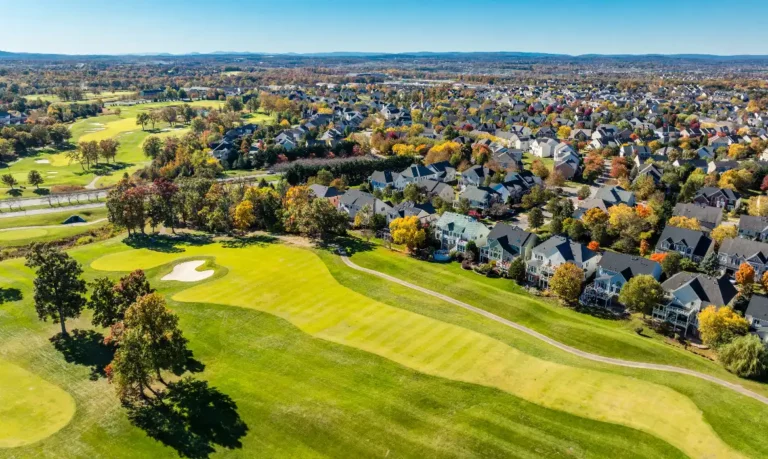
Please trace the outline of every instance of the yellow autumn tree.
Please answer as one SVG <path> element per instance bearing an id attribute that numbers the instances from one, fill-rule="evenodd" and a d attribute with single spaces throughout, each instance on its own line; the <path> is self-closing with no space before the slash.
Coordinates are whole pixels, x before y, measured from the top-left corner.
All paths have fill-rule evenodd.
<path id="1" fill-rule="evenodd" d="M 252 227 L 255 221 L 255 216 L 252 202 L 248 200 L 244 200 L 236 206 L 234 213 L 233 220 L 234 226 L 239 230 L 244 231 Z"/>
<path id="2" fill-rule="evenodd" d="M 721 224 L 716 227 L 711 231 L 710 236 L 716 243 L 718 246 L 722 244 L 723 240 L 730 238 L 735 238 L 737 235 L 737 227 L 733 225 L 725 225 Z"/>
<path id="3" fill-rule="evenodd" d="M 748 149 L 743 145 L 735 143 L 729 146 L 728 151 L 728 156 L 733 159 L 736 160 L 742 159 L 748 155 Z"/>
<path id="4" fill-rule="evenodd" d="M 568 139 L 570 136 L 572 129 L 568 126 L 562 126 L 558 128 L 557 133 L 557 137 L 560 139 Z"/>
<path id="5" fill-rule="evenodd" d="M 738 336 L 745 335 L 748 330 L 748 322 L 730 307 L 725 306 L 718 308 L 714 305 L 710 305 L 699 313 L 699 330 L 702 341 L 707 344 L 714 347 L 718 347 L 726 344 Z"/>
<path id="6" fill-rule="evenodd" d="M 392 151 L 395 155 L 400 156 L 413 156 L 416 154 L 416 150 L 414 146 L 407 144 L 401 143 L 393 146 Z"/>
<path id="7" fill-rule="evenodd" d="M 768 197 L 764 196 L 756 196 L 749 199 L 748 204 L 748 211 L 749 215 L 754 216 L 768 216 Z"/>
<path id="8" fill-rule="evenodd" d="M 461 152 L 461 145 L 457 142 L 447 141 L 434 145 L 428 152 L 424 161 L 426 165 L 448 160 L 455 154 Z"/>
<path id="9" fill-rule="evenodd" d="M 725 172 L 721 175 L 718 184 L 719 187 L 743 192 L 749 188 L 753 180 L 753 175 L 749 170 L 743 169 L 737 170 L 733 169 Z"/>
<path id="10" fill-rule="evenodd" d="M 608 223 L 609 215 L 600 208 L 595 207 L 590 209 L 586 211 L 581 220 L 590 228 L 594 225 L 599 224 L 605 224 L 607 221 Z"/>
<path id="11" fill-rule="evenodd" d="M 578 298 L 581 291 L 581 285 L 583 278 L 583 271 L 573 263 L 568 262 L 562 264 L 556 268 L 548 287 L 562 300 L 567 303 L 574 303 Z"/>
<path id="12" fill-rule="evenodd" d="M 669 225 L 675 227 L 682 228 L 699 231 L 701 228 L 700 222 L 696 218 L 692 217 L 678 216 L 674 216 L 669 219 Z"/>
<path id="13" fill-rule="evenodd" d="M 422 247 L 426 240 L 426 232 L 421 226 L 419 218 L 415 216 L 396 218 L 390 224 L 390 231 L 394 244 L 404 244 L 411 252 L 417 248 Z"/>

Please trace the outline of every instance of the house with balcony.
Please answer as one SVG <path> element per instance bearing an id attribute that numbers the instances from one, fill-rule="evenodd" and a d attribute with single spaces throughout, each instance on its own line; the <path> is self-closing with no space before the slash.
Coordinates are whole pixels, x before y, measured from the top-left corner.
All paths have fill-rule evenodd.
<path id="1" fill-rule="evenodd" d="M 659 263 L 642 257 L 615 252 L 605 251 L 598 262 L 595 280 L 586 287 L 580 298 L 581 304 L 606 307 L 610 306 L 616 301 L 623 286 L 633 277 L 640 275 L 649 275 L 657 280 L 661 278 L 662 268 Z"/>
<path id="2" fill-rule="evenodd" d="M 761 279 L 762 275 L 768 268 L 768 243 L 764 242 L 740 238 L 729 238 L 722 241 L 718 253 L 718 258 L 720 267 L 726 275 L 733 275 L 739 268 L 742 263 L 750 264 L 755 269 L 755 279 Z"/>
<path id="3" fill-rule="evenodd" d="M 657 243 L 655 250 L 658 253 L 678 252 L 682 256 L 698 263 L 713 249 L 714 245 L 713 241 L 706 232 L 687 229 L 667 225 L 664 229 Z"/>
<path id="4" fill-rule="evenodd" d="M 480 247 L 480 258 L 482 262 L 487 263 L 495 261 L 498 268 L 505 271 L 509 268 L 510 263 L 517 257 L 523 257 L 524 261 L 531 257 L 532 250 L 538 242 L 538 235 L 523 230 L 518 227 L 509 225 L 502 223 L 498 223 L 493 228 L 487 238 L 487 242 L 484 246 Z"/>
<path id="5" fill-rule="evenodd" d="M 668 322 L 677 330 L 686 335 L 698 336 L 698 315 L 701 310 L 711 305 L 718 307 L 729 305 L 737 295 L 738 291 L 731 283 L 727 276 L 713 277 L 699 273 L 681 272 L 674 275 L 661 284 L 666 293 L 663 303 L 654 308 L 652 315 L 655 319 Z"/>
<path id="6" fill-rule="evenodd" d="M 594 252 L 582 244 L 571 240 L 570 238 L 558 235 L 550 238 L 532 249 L 531 258 L 527 261 L 526 272 L 527 281 L 542 289 L 549 288 L 549 282 L 555 271 L 560 265 L 569 262 L 574 264 L 583 270 L 584 274 L 582 281 L 584 281 L 595 273 L 600 256 L 599 253 Z"/>
<path id="7" fill-rule="evenodd" d="M 435 222 L 434 226 L 435 236 L 441 243 L 441 249 L 450 251 L 455 250 L 462 253 L 466 250 L 466 244 L 472 240 L 478 248 L 486 245 L 488 236 L 491 230 L 482 223 L 476 220 L 475 218 L 452 212 L 444 212 L 442 216 Z"/>

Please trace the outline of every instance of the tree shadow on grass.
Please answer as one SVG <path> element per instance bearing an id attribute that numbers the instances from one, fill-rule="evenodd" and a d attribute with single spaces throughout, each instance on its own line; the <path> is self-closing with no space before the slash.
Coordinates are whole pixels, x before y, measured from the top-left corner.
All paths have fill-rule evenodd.
<path id="1" fill-rule="evenodd" d="M 204 245 L 208 244 L 213 240 L 209 235 L 185 234 L 175 235 L 153 234 L 146 235 L 144 234 L 134 234 L 127 237 L 123 240 L 125 244 L 133 248 L 145 248 L 149 250 L 160 252 L 173 253 L 183 252 L 183 249 L 178 246 L 183 245 Z"/>
<path id="2" fill-rule="evenodd" d="M 23 297 L 21 290 L 14 288 L 4 288 L 0 287 L 0 304 L 8 302 L 13 302 L 21 300 Z"/>
<path id="3" fill-rule="evenodd" d="M 377 246 L 373 243 L 356 237 L 339 237 L 334 240 L 332 244 L 325 246 L 325 248 L 335 249 L 335 246 L 344 250 L 348 256 L 361 252 L 366 252 L 374 250 Z"/>
<path id="4" fill-rule="evenodd" d="M 24 191 L 18 188 L 13 188 L 15 189 L 9 189 L 7 192 L 7 194 L 11 195 L 13 197 L 18 197 L 22 195 Z"/>
<path id="5" fill-rule="evenodd" d="M 227 395 L 203 381 L 186 378 L 174 383 L 170 383 L 161 400 L 128 407 L 128 415 L 133 424 L 142 429 L 151 437 L 160 442 L 175 449 L 180 456 L 191 458 L 206 458 L 215 451 L 216 446 L 231 449 L 242 448 L 241 440 L 248 430 L 246 423 L 239 416 L 235 402 Z"/>
<path id="6" fill-rule="evenodd" d="M 90 379 L 95 380 L 106 375 L 105 370 L 106 366 L 110 364 L 114 356 L 115 349 L 111 346 L 104 344 L 104 336 L 96 331 L 90 330 L 74 330 L 68 335 L 57 334 L 50 339 L 56 349 L 61 352 L 67 362 L 90 367 L 91 370 Z"/>
<path id="7" fill-rule="evenodd" d="M 198 373 L 204 371 L 205 365 L 200 361 L 194 358 L 191 351 L 187 350 L 186 353 L 186 359 L 184 363 L 173 368 L 172 367 L 172 371 L 175 375 L 180 376 L 186 372 L 194 373 Z"/>
<path id="8" fill-rule="evenodd" d="M 267 235 L 252 235 L 250 236 L 237 236 L 221 242 L 222 246 L 226 248 L 244 248 L 250 246 L 263 246 L 277 242 L 278 238 Z"/>
<path id="9" fill-rule="evenodd" d="M 50 194 L 50 189 L 46 188 L 37 188 L 33 190 L 34 193 L 39 196 L 46 196 Z"/>
<path id="10" fill-rule="evenodd" d="M 91 171 L 96 175 L 102 176 L 109 175 L 115 171 L 119 171 L 125 169 L 132 165 L 124 162 L 115 162 L 113 163 L 99 163 L 91 166 Z"/>

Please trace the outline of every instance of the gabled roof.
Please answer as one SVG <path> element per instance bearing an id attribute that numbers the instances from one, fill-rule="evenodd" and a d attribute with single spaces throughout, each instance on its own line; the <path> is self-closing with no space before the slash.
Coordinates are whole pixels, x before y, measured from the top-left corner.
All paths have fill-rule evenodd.
<path id="1" fill-rule="evenodd" d="M 394 182 L 399 176 L 399 174 L 395 172 L 388 170 L 383 171 L 376 171 L 372 173 L 369 179 L 370 181 L 374 181 L 376 182 L 389 184 Z"/>
<path id="2" fill-rule="evenodd" d="M 602 186 L 597 191 L 593 199 L 599 199 L 605 202 L 607 204 L 614 205 L 622 203 L 625 204 L 629 204 L 634 197 L 633 193 L 624 189 L 619 186 Z"/>
<path id="3" fill-rule="evenodd" d="M 642 257 L 613 252 L 609 251 L 605 251 L 602 255 L 601 259 L 598 264 L 605 270 L 621 274 L 627 280 L 638 275 L 653 275 L 656 270 L 660 268 L 659 263 Z"/>
<path id="4" fill-rule="evenodd" d="M 675 205 L 673 212 L 673 216 L 682 216 L 696 219 L 703 224 L 710 223 L 706 226 L 714 227 L 722 221 L 723 208 L 709 206 L 692 203 L 679 203 Z"/>
<path id="5" fill-rule="evenodd" d="M 428 176 L 432 176 L 436 174 L 436 172 L 422 165 L 412 165 L 400 173 L 400 176 L 406 178 L 415 178 Z"/>
<path id="6" fill-rule="evenodd" d="M 761 232 L 768 228 L 768 217 L 741 215 L 739 223 L 739 229 L 744 230 L 757 232 Z"/>
<path id="7" fill-rule="evenodd" d="M 693 291 L 696 298 L 689 298 L 687 302 L 694 300 L 699 300 L 702 304 L 702 308 L 711 305 L 720 306 L 727 305 L 738 293 L 736 289 L 725 275 L 719 278 L 707 276 L 700 273 L 681 272 L 674 275 L 661 284 L 666 291 L 674 293 L 688 286 Z"/>
<path id="8" fill-rule="evenodd" d="M 504 223 L 498 223 L 493 228 L 487 238 L 488 241 L 497 241 L 506 252 L 516 252 L 515 247 L 521 248 L 529 244 L 536 244 L 538 237 L 537 235 L 523 230 L 518 227 L 508 225 Z"/>
<path id="9" fill-rule="evenodd" d="M 762 321 L 768 320 L 768 297 L 761 295 L 754 294 L 748 304 L 745 314 Z"/>
<path id="10" fill-rule="evenodd" d="M 322 198 L 329 198 L 339 196 L 342 194 L 337 188 L 333 187 L 325 186 L 318 184 L 314 184 L 309 186 L 309 190 L 313 193 L 315 197 Z"/>
<path id="11" fill-rule="evenodd" d="M 572 261 L 580 265 L 589 260 L 599 255 L 589 249 L 584 245 L 573 241 L 569 238 L 557 235 L 550 238 L 541 244 L 535 247 L 533 251 L 542 255 L 546 258 L 550 258 L 554 255 L 559 253 L 565 261 Z"/>
<path id="12" fill-rule="evenodd" d="M 664 228 L 656 247 L 660 249 L 663 242 L 667 242 L 670 244 L 679 244 L 693 249 L 693 255 L 704 256 L 710 248 L 712 241 L 705 232 L 676 227 L 668 225 Z"/>
<path id="13" fill-rule="evenodd" d="M 741 196 L 739 193 L 727 188 L 726 189 L 714 187 L 701 187 L 697 192 L 695 196 L 696 197 L 702 196 L 708 199 L 717 194 L 722 194 L 730 201 L 734 201 L 739 200 Z"/>
<path id="14" fill-rule="evenodd" d="M 768 262 L 768 243 L 740 238 L 729 238 L 722 241 L 719 251 L 719 253 L 746 259 L 754 259 L 764 264 L 764 263 Z"/>

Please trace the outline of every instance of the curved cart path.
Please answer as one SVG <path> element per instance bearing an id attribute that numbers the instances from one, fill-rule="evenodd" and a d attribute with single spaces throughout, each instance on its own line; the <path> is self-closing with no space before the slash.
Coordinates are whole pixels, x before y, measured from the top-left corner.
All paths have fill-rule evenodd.
<path id="1" fill-rule="evenodd" d="M 768 397 L 761 395 L 741 386 L 707 374 L 696 371 L 669 365 L 646 363 L 606 357 L 583 351 L 559 342 L 534 330 L 448 296 L 405 281 L 381 272 L 362 267 L 354 263 L 347 256 L 341 255 L 343 262 L 350 268 L 373 275 L 418 291 L 425 294 L 445 301 L 532 336 L 568 353 L 594 361 L 624 367 L 663 371 L 677 373 L 695 377 L 714 383 L 727 388 L 768 405 Z"/>

